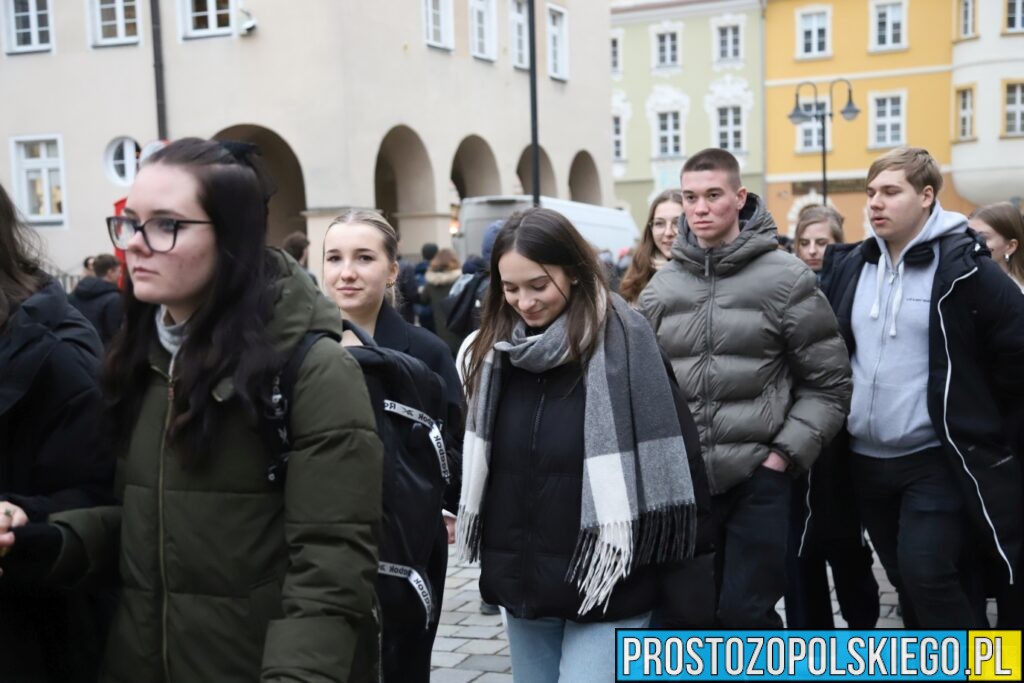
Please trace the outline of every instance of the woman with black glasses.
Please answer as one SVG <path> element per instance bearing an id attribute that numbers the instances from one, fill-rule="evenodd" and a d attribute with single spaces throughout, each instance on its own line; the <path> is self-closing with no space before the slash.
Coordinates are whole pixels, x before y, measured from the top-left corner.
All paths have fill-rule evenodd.
<path id="1" fill-rule="evenodd" d="M 377 567 L 374 529 L 380 519 L 381 449 L 360 368 L 336 341 L 342 333 L 337 309 L 318 292 L 305 272 L 279 251 L 265 249 L 269 184 L 253 146 L 184 138 L 155 153 L 136 176 L 122 217 L 107 220 L 113 243 L 127 254 L 126 324 L 111 346 L 104 375 L 110 432 L 117 456 L 116 505 L 54 516 L 63 540 L 53 574 L 57 581 L 104 573 L 116 559 L 122 586 L 108 644 L 103 681 L 370 681 L 377 651 L 374 588 Z M 276 453 L 260 429 L 276 380 L 297 346 L 314 330 L 332 334 L 313 343 L 300 364 L 290 402 L 290 442 L 284 480 L 267 476 Z"/>

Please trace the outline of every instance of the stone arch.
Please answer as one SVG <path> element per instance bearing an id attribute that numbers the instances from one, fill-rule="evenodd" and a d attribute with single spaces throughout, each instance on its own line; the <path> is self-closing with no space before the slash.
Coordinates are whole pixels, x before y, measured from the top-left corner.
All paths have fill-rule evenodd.
<path id="1" fill-rule="evenodd" d="M 270 200 L 269 209 L 267 243 L 279 247 L 287 235 L 297 231 L 306 232 L 306 200 L 304 180 L 300 162 L 289 144 L 278 134 L 272 130 L 255 124 L 238 124 L 225 128 L 213 137 L 219 140 L 231 140 L 247 142 L 257 145 L 276 185 L 276 191 Z"/>
<path id="2" fill-rule="evenodd" d="M 501 195 L 501 185 L 497 162 L 490 145 L 482 138 L 476 135 L 469 135 L 459 144 L 452 162 L 451 178 L 460 199 L 477 196 Z"/>
<path id="3" fill-rule="evenodd" d="M 540 195 L 557 198 L 557 188 L 553 166 L 545 150 L 540 146 Z M 517 164 L 517 176 L 521 184 L 523 193 L 527 195 L 532 194 L 533 185 L 531 163 L 531 150 L 528 145 L 522 153 Z"/>
<path id="4" fill-rule="evenodd" d="M 434 240 L 433 231 L 425 225 L 435 218 L 436 206 L 434 173 L 426 147 L 418 134 L 408 126 L 398 125 L 388 131 L 381 141 L 376 159 L 374 181 L 376 206 L 389 220 L 404 239 L 404 245 L 417 245 L 423 241 Z"/>
<path id="5" fill-rule="evenodd" d="M 570 167 L 569 180 L 570 200 L 597 205 L 602 205 L 602 199 L 599 174 L 595 163 L 591 154 L 586 151 L 580 151 L 575 156 Z"/>

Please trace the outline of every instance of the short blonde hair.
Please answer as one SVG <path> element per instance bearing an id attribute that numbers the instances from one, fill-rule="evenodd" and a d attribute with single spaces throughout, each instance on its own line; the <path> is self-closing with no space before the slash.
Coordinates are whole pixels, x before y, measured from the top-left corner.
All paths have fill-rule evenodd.
<path id="1" fill-rule="evenodd" d="M 869 169 L 866 182 L 870 184 L 880 173 L 886 170 L 903 170 L 908 181 L 917 193 L 921 193 L 927 185 L 932 187 L 937 198 L 943 184 L 943 179 L 939 165 L 926 149 L 915 147 L 899 147 L 885 154 L 874 161 Z"/>

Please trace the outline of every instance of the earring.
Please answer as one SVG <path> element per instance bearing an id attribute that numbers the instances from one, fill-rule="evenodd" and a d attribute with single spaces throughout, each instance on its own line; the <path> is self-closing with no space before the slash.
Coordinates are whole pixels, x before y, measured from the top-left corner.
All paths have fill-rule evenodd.
<path id="1" fill-rule="evenodd" d="M 578 284 L 578 280 L 575 279 L 571 281 L 571 285 L 576 285 Z"/>
<path id="2" fill-rule="evenodd" d="M 391 280 L 387 280 L 389 281 L 386 281 L 386 288 L 391 288 L 395 285 L 395 281 Z"/>
<path id="3" fill-rule="evenodd" d="M 1008 252 L 1007 254 L 1004 254 L 1004 261 L 1008 263 L 1010 262 L 1011 256 Z"/>

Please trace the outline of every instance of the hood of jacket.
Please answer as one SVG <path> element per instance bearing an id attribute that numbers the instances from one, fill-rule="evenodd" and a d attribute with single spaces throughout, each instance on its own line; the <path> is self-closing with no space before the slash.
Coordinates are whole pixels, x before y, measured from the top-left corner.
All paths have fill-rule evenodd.
<path id="1" fill-rule="evenodd" d="M 114 294 L 119 294 L 119 290 L 116 285 L 97 277 L 88 276 L 80 280 L 74 290 L 73 295 L 77 298 L 83 300 L 90 300 L 98 298 L 105 295 Z"/>
<path id="2" fill-rule="evenodd" d="M 707 273 L 712 269 L 719 275 L 727 276 L 742 268 L 758 256 L 778 249 L 776 224 L 761 198 L 753 193 L 748 193 L 746 201 L 739 214 L 740 234 L 736 239 L 727 244 L 711 248 L 701 247 L 686 220 L 685 215 L 681 217 L 681 228 L 672 248 L 672 257 L 688 269 Z"/>
<path id="3" fill-rule="evenodd" d="M 35 376 L 55 345 L 62 342 L 78 345 L 96 357 L 101 357 L 103 352 L 99 338 L 91 325 L 69 302 L 61 286 L 55 280 L 49 280 L 42 288 L 23 302 L 12 314 L 7 325 L 0 334 L 0 414 L 4 413 L 28 391 Z"/>
<path id="4" fill-rule="evenodd" d="M 897 262 L 893 265 L 885 240 L 877 235 L 869 221 L 867 229 L 869 235 L 877 244 L 888 269 L 893 270 L 899 267 L 910 250 L 917 245 L 935 241 L 944 236 L 957 233 L 966 232 L 968 228 L 966 216 L 960 213 L 944 210 L 936 198 L 931 214 L 920 232 L 906 245 L 897 258 Z"/>

